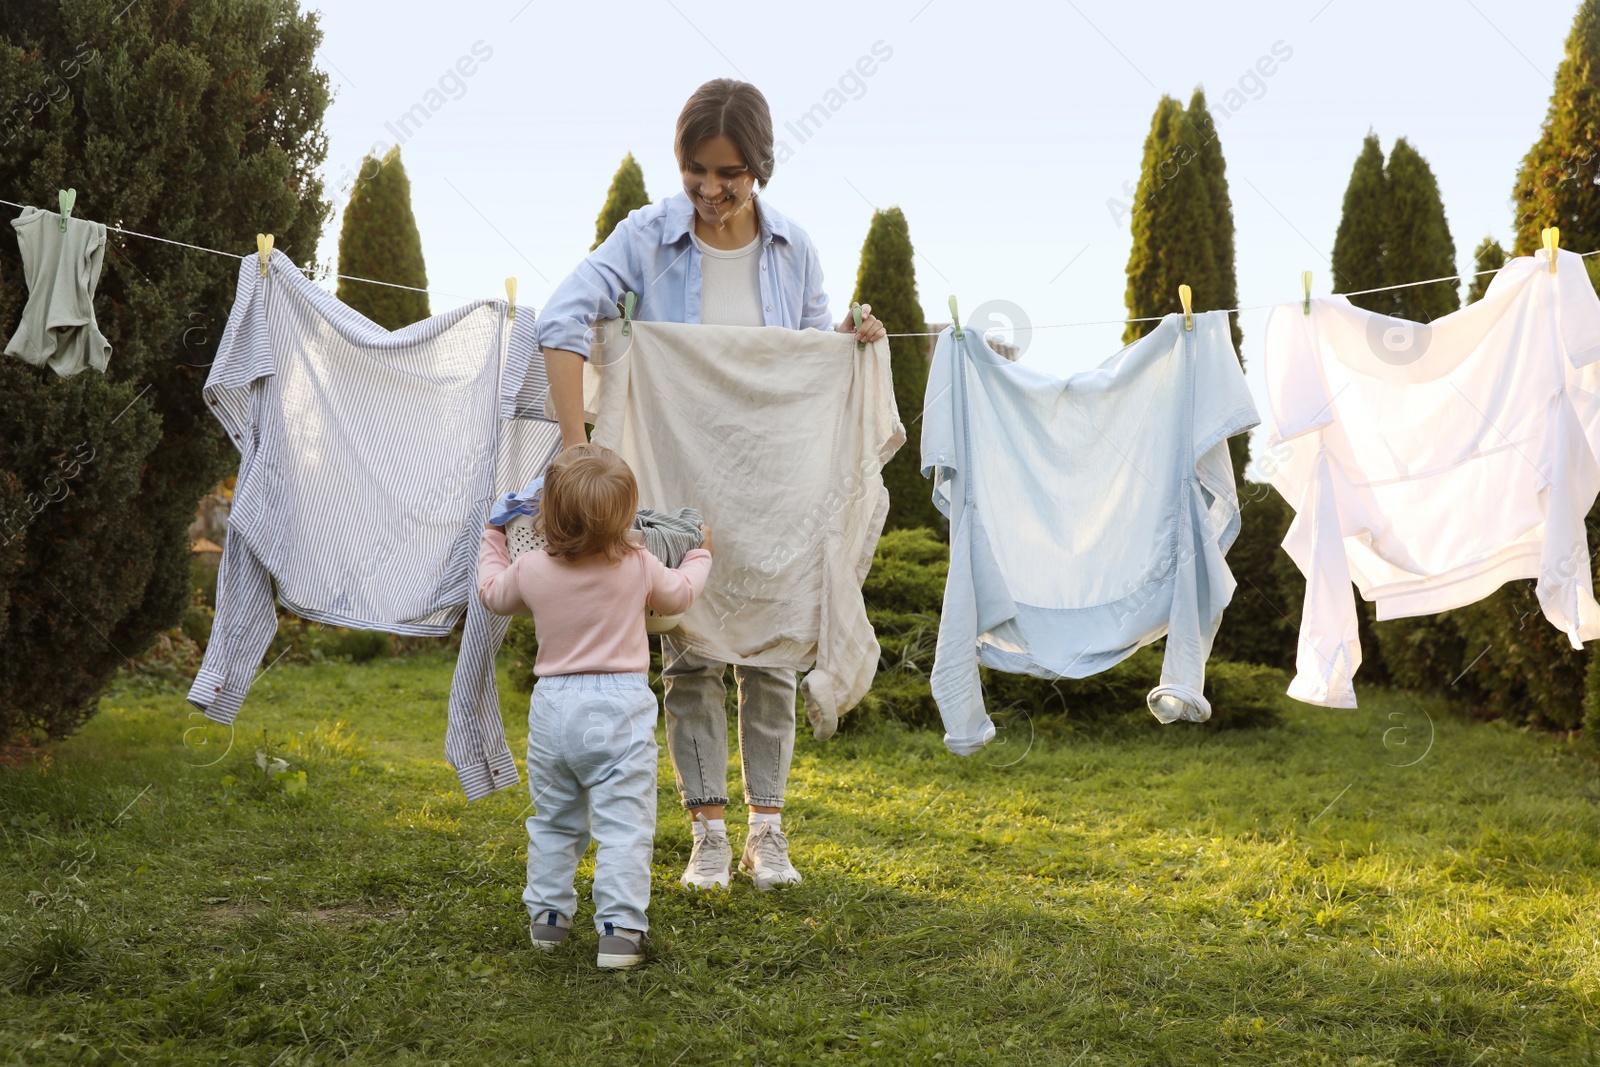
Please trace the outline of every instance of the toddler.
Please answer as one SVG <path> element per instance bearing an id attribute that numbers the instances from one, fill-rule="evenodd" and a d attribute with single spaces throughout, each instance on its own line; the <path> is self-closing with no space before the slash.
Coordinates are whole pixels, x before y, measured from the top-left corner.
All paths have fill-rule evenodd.
<path id="1" fill-rule="evenodd" d="M 502 528 L 490 524 L 481 536 L 479 598 L 491 613 L 532 615 L 537 632 L 536 683 L 529 708 L 528 777 L 535 813 L 527 822 L 529 845 L 525 902 L 530 914 L 530 937 L 537 948 L 551 950 L 567 936 L 576 908 L 575 871 L 591 837 L 597 842 L 593 894 L 599 942 L 597 964 L 603 968 L 629 967 L 643 961 L 656 809 L 656 700 L 647 683 L 649 656 L 645 610 L 674 615 L 687 609 L 706 582 L 711 564 L 711 532 L 703 528 L 703 547 L 687 552 L 677 569 L 669 569 L 628 535 L 637 507 L 637 486 L 631 469 L 610 449 L 586 443 L 562 451 L 547 471 L 537 523 L 547 545 L 511 561 Z"/>

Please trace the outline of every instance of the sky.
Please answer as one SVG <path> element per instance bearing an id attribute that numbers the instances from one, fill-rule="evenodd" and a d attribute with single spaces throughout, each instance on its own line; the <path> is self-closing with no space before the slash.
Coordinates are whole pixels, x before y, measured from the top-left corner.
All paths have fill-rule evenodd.
<path id="1" fill-rule="evenodd" d="M 329 0 L 318 9 L 325 39 L 318 55 L 336 94 L 325 119 L 331 147 L 324 175 L 336 209 L 320 248 L 331 265 L 347 189 L 365 152 L 400 142 L 425 253 L 433 313 L 504 293 L 504 277 L 518 277 L 518 304 L 537 306 L 587 252 L 610 179 L 628 151 L 639 160 L 654 201 L 682 188 L 671 148 L 676 117 L 688 95 L 705 80 L 728 75 L 755 83 L 771 103 L 781 162 L 762 198 L 807 229 L 819 250 L 836 319 L 845 315 L 873 208 L 902 207 L 915 249 L 918 293 L 929 322 L 946 322 L 952 293 L 967 323 L 1035 327 L 1015 333 L 1025 363 L 1061 376 L 1099 364 L 1120 348 L 1131 201 L 1151 116 L 1162 93 L 1186 100 L 1203 85 L 1217 117 L 1233 203 L 1241 305 L 1247 308 L 1298 299 L 1301 270 L 1312 270 L 1314 294 L 1329 292 L 1329 258 L 1349 173 L 1369 128 L 1389 147 L 1404 135 L 1437 174 L 1461 270 L 1485 235 L 1511 244 L 1511 191 L 1520 160 L 1538 135 L 1578 0 L 1227 0 L 1205 5 L 1151 0 L 1068 0 L 1060 5 L 1005 0 L 709 5 L 673 0 L 586 5 L 532 0 L 390 0 L 376 19 L 371 5 Z M 1241 313 L 1245 367 L 1259 405 L 1264 309 Z M 828 119 L 800 129 L 798 119 L 821 102 Z M 400 129 L 398 119 L 419 102 L 429 117 Z"/>

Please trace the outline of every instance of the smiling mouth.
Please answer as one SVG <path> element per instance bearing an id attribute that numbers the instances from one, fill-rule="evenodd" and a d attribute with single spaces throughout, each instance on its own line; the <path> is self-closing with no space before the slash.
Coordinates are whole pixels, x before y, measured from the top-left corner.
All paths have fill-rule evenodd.
<path id="1" fill-rule="evenodd" d="M 702 206 L 713 208 L 719 207 L 731 201 L 734 197 L 730 194 L 719 199 L 713 200 L 708 199 L 703 196 L 697 198 Z"/>

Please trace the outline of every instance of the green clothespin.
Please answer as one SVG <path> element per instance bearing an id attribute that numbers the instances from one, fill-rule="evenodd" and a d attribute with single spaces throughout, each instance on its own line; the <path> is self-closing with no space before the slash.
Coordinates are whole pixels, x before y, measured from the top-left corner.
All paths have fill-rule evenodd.
<path id="1" fill-rule="evenodd" d="M 962 328 L 957 305 L 956 297 L 952 294 L 949 298 L 948 304 L 952 319 L 952 324 L 955 338 L 958 340 L 964 339 L 964 333 Z"/>
<path id="2" fill-rule="evenodd" d="M 622 336 L 630 336 L 632 319 L 637 300 L 636 294 L 631 291 L 627 291 L 624 296 L 623 303 L 623 324 L 621 330 Z"/>
<path id="3" fill-rule="evenodd" d="M 851 308 L 854 325 L 857 331 L 859 331 L 863 320 L 860 303 L 852 303 Z M 858 351 L 864 349 L 864 344 L 858 340 L 856 346 Z"/>
<path id="4" fill-rule="evenodd" d="M 1304 297 L 1303 302 L 1303 314 L 1309 315 L 1310 310 L 1312 275 L 1312 271 L 1303 271 L 1301 278 Z"/>
<path id="5" fill-rule="evenodd" d="M 58 200 L 60 211 L 59 227 L 61 232 L 66 232 L 68 225 L 68 220 L 71 215 L 76 199 L 76 193 L 75 189 L 58 190 Z"/>

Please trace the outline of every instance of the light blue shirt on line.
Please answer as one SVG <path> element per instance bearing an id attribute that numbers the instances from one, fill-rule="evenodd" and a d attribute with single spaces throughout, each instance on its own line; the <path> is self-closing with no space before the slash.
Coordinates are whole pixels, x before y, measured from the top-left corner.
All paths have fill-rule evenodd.
<path id="1" fill-rule="evenodd" d="M 1222 311 L 1194 314 L 1190 330 L 1176 313 L 1093 370 L 1062 380 L 1002 358 L 971 328 L 959 342 L 948 328 L 939 336 L 925 393 L 921 469 L 934 478 L 934 503 L 951 520 L 950 564 L 930 685 L 946 727 L 945 745 L 958 755 L 971 754 L 993 738 L 996 730 L 984 706 L 979 666 L 1049 678 L 1081 678 L 1110 668 L 1146 644 L 1167 637 L 1160 683 L 1146 699 L 1159 721 L 1205 721 L 1212 711 L 1203 693 L 1206 658 L 1235 585 L 1225 557 L 1240 528 L 1240 511 L 1227 440 L 1259 423 Z"/>
<path id="2" fill-rule="evenodd" d="M 588 357 L 594 322 L 617 317 L 616 307 L 628 290 L 639 297 L 634 316 L 638 320 L 695 324 L 702 322 L 703 254 L 693 241 L 694 208 L 686 193 L 679 192 L 661 201 L 635 210 L 556 287 L 538 317 L 537 342 L 542 349 L 570 351 Z M 756 202 L 760 231 L 760 287 L 765 325 L 796 329 L 829 329 L 833 327 L 818 254 L 807 233 L 760 198 Z"/>

